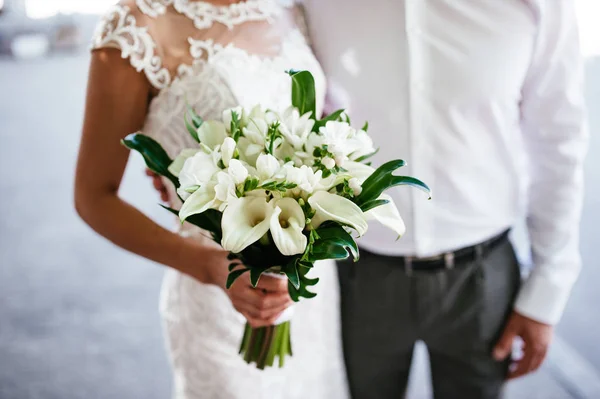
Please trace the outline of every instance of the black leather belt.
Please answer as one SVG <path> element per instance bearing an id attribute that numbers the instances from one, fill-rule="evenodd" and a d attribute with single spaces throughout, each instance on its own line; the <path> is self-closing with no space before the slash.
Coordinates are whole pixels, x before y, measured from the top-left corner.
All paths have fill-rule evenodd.
<path id="1" fill-rule="evenodd" d="M 403 264 L 408 275 L 414 271 L 426 271 L 433 272 L 447 269 L 451 269 L 458 265 L 465 264 L 474 261 L 479 257 L 483 257 L 493 249 L 507 240 L 510 230 L 507 230 L 502 233 L 482 243 L 472 246 L 449 252 L 436 256 L 424 258 L 410 257 L 402 256 L 393 258 L 397 259 L 399 264 Z"/>

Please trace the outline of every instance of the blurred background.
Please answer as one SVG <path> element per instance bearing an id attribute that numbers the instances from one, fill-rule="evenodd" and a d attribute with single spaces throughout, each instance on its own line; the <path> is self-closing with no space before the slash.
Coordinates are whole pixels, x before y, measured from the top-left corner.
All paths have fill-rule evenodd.
<path id="1" fill-rule="evenodd" d="M 87 45 L 98 16 L 115 1 L 108 0 L 0 0 L 0 399 L 145 398 L 166 398 L 170 396 L 171 378 L 157 310 L 161 268 L 118 249 L 97 236 L 78 219 L 72 205 L 72 179 L 83 113 L 88 57 Z M 598 256 L 600 211 L 600 0 L 577 0 L 582 34 L 582 50 L 586 56 L 587 96 L 590 114 L 591 142 L 586 167 L 587 190 L 582 227 L 581 244 L 584 266 L 546 363 L 536 374 L 510 384 L 508 398 L 572 399 L 600 397 L 600 288 L 600 263 Z M 158 199 L 143 171 L 142 161 L 134 156 L 127 170 L 122 195 L 156 220 L 168 226 L 171 218 L 156 205 Z M 418 349 L 409 398 L 429 398 L 431 393 L 423 348 Z M 524 236 L 517 231 L 514 238 L 518 246 L 526 247 Z"/>

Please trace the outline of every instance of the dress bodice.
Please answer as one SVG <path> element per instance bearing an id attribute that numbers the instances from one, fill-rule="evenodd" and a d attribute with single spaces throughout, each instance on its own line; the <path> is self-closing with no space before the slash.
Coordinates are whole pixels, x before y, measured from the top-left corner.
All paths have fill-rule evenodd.
<path id="1" fill-rule="evenodd" d="M 325 89 L 324 76 L 307 42 L 302 16 L 296 7 L 278 0 L 250 0 L 220 7 L 208 2 L 183 0 L 126 0 L 116 5 L 101 19 L 93 39 L 92 49 L 111 47 L 119 49 L 123 57 L 129 59 L 132 66 L 144 74 L 155 89 L 155 94 L 151 101 L 143 132 L 159 141 L 172 158 L 182 149 L 195 145 L 184 127 L 183 116 L 186 105 L 191 105 L 204 120 L 220 118 L 224 109 L 239 106 L 248 107 L 258 104 L 270 109 L 281 110 L 290 104 L 291 92 L 290 77 L 284 72 L 289 69 L 308 69 L 315 75 L 318 113 L 322 109 Z"/>

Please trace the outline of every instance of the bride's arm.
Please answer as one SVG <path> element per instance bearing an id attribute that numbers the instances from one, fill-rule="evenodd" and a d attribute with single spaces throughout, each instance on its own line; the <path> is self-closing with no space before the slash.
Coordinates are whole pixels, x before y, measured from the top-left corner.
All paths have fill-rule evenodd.
<path id="1" fill-rule="evenodd" d="M 224 287 L 228 270 L 227 252 L 216 248 L 204 246 L 194 239 L 186 239 L 161 227 L 131 205 L 119 198 L 118 191 L 130 152 L 119 141 L 128 134 L 142 129 L 148 108 L 148 101 L 152 89 L 144 75 L 139 73 L 112 48 L 93 51 L 89 77 L 83 132 L 77 165 L 75 184 L 75 206 L 81 218 L 97 232 L 122 248 L 154 261 L 171 267 L 193 277 L 202 282 L 214 284 Z M 260 290 L 251 289 L 248 281 L 240 279 L 227 292 L 236 308 L 255 326 L 270 324 L 290 303 L 286 283 L 279 280 L 265 278 L 260 281 Z"/>
<path id="2" fill-rule="evenodd" d="M 200 249 L 192 240 L 186 240 L 156 224 L 136 209 L 118 197 L 118 191 L 130 152 L 119 141 L 128 134 L 140 130 L 145 119 L 151 87 L 143 75 L 136 72 L 126 60 L 122 59 L 117 51 L 108 50 L 93 51 L 89 77 L 83 131 L 77 166 L 75 185 L 75 206 L 82 219 L 101 235 L 123 248 L 157 262 L 164 264 L 191 275 L 203 282 L 210 282 L 207 268 L 197 262 L 217 261 L 219 251 L 203 249 L 203 259 L 190 262 Z"/>

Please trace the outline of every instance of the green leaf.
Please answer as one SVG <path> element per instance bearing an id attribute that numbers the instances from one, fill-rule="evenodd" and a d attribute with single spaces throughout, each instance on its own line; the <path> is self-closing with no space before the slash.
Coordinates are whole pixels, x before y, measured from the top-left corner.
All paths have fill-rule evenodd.
<path id="1" fill-rule="evenodd" d="M 324 118 L 315 122 L 315 123 L 312 130 L 314 132 L 318 132 L 320 127 L 321 127 L 325 126 L 327 122 L 332 121 L 337 121 L 341 118 L 340 117 L 345 110 L 341 109 L 336 111 Z"/>
<path id="2" fill-rule="evenodd" d="M 187 110 L 193 124 L 196 129 L 200 128 L 204 121 L 203 120 L 188 103 L 187 108 Z"/>
<path id="3" fill-rule="evenodd" d="M 139 133 L 135 133 L 127 136 L 121 141 L 123 145 L 132 150 L 139 152 L 143 157 L 148 168 L 157 174 L 165 177 L 171 181 L 175 186 L 175 188 L 179 188 L 179 179 L 167 170 L 173 161 L 159 143 L 147 136 Z"/>
<path id="4" fill-rule="evenodd" d="M 186 128 L 191 136 L 195 141 L 199 143 L 200 141 L 197 130 L 194 127 L 189 121 L 187 113 L 184 116 L 184 121 Z"/>
<path id="5" fill-rule="evenodd" d="M 310 254 L 309 259 L 313 262 L 330 259 L 337 260 L 343 260 L 348 258 L 349 254 L 347 250 L 343 247 L 334 243 L 328 241 L 322 243 L 318 249 L 314 249 L 312 253 Z"/>
<path id="6" fill-rule="evenodd" d="M 257 285 L 262 274 L 265 270 L 261 268 L 251 268 L 250 271 L 250 279 L 252 286 L 256 288 Z"/>
<path id="7" fill-rule="evenodd" d="M 186 222 L 196 226 L 211 233 L 212 237 L 215 242 L 220 243 L 222 236 L 222 228 L 221 226 L 222 212 L 213 209 L 209 209 L 202 213 L 189 216 L 186 220 Z M 160 206 L 162 207 L 175 215 L 179 216 L 179 211 L 173 209 L 163 205 Z"/>
<path id="8" fill-rule="evenodd" d="M 355 162 L 362 162 L 372 157 L 378 153 L 380 149 L 381 148 L 377 148 L 374 152 L 367 154 L 364 155 L 356 159 Z"/>
<path id="9" fill-rule="evenodd" d="M 372 209 L 386 204 L 390 202 L 387 200 L 371 200 L 361 205 L 360 207 L 363 212 L 366 212 Z"/>
<path id="10" fill-rule="evenodd" d="M 291 262 L 284 266 L 282 270 L 286 275 L 287 276 L 289 281 L 296 289 L 300 288 L 300 280 L 295 259 Z"/>
<path id="11" fill-rule="evenodd" d="M 229 289 L 238 278 L 246 272 L 250 270 L 250 269 L 245 268 L 243 269 L 235 270 L 230 272 L 227 278 L 226 284 L 226 288 Z"/>
<path id="12" fill-rule="evenodd" d="M 404 176 L 394 176 L 393 174 L 396 170 L 405 165 L 404 161 L 400 160 L 394 160 L 384 164 L 377 169 L 362 183 L 362 193 L 354 200 L 357 205 L 361 207 L 367 202 L 378 199 L 381 194 L 387 189 L 395 186 L 406 185 L 412 186 L 421 189 L 430 195 L 430 189 L 426 184 L 415 178 Z"/>
<path id="13" fill-rule="evenodd" d="M 242 264 L 240 263 L 231 263 L 228 268 L 228 269 L 230 272 L 234 270 L 236 268 Z"/>
<path id="14" fill-rule="evenodd" d="M 366 131 L 364 132 L 368 132 L 369 124 L 369 123 L 370 122 L 366 121 L 361 130 Z"/>
<path id="15" fill-rule="evenodd" d="M 310 72 L 305 70 L 301 71 L 289 70 L 288 73 L 292 79 L 292 105 L 299 109 L 301 115 L 311 111 L 311 116 L 314 120 L 316 117 L 316 99 L 314 78 Z"/>
<path id="16" fill-rule="evenodd" d="M 313 251 L 311 260 L 315 261 L 315 254 L 321 259 L 345 259 L 352 255 L 355 261 L 359 259 L 359 251 L 358 246 L 352 236 L 339 224 L 333 224 L 325 227 L 321 227 L 316 230 L 319 236 L 313 245 Z M 326 256 L 330 250 L 331 252 L 331 257 L 327 258 L 321 256 Z"/>

